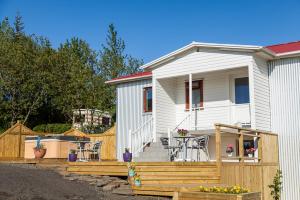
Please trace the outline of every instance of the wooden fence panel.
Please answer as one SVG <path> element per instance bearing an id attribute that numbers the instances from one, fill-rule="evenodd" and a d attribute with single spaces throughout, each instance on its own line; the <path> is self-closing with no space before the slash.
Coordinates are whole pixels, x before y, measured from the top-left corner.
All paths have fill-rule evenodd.
<path id="1" fill-rule="evenodd" d="M 88 136 L 92 142 L 98 141 L 102 141 L 101 152 L 101 160 L 116 160 L 116 128 L 115 126 L 113 127 L 102 134 L 96 134 L 88 135 Z"/>
<path id="2" fill-rule="evenodd" d="M 262 192 L 262 200 L 272 200 L 268 186 L 272 183 L 273 177 L 274 177 L 279 166 L 275 164 L 273 165 L 254 164 L 238 163 L 222 163 L 221 174 L 221 183 L 229 185 L 239 185 L 245 187 L 249 189 L 253 192 Z"/>
<path id="3" fill-rule="evenodd" d="M 261 162 L 266 163 L 278 163 L 279 161 L 278 148 L 279 150 L 278 143 L 278 137 L 277 135 L 265 134 L 260 134 L 261 138 L 262 150 L 261 152 L 262 154 L 262 158 Z"/>

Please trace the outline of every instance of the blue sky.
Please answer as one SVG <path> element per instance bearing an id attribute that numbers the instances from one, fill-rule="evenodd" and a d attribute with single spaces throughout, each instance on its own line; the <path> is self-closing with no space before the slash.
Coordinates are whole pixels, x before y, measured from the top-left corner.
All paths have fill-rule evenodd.
<path id="1" fill-rule="evenodd" d="M 120 0 L 116 1 L 88 0 L 22 0 L 18 1 L 12 0 L 0 0 L 0 19 L 8 16 L 12 21 L 18 10 L 23 17 L 26 32 L 45 36 L 50 39 L 54 47 L 58 47 L 60 43 L 74 36 L 84 39 L 96 50 L 100 49 L 101 43 L 104 43 L 108 24 L 114 23 L 120 35 L 125 41 L 127 46 L 126 51 L 136 57 L 142 58 L 147 62 L 194 41 L 205 42 L 267 45 L 300 40 L 300 1 L 235 0 L 171 0 Z"/>

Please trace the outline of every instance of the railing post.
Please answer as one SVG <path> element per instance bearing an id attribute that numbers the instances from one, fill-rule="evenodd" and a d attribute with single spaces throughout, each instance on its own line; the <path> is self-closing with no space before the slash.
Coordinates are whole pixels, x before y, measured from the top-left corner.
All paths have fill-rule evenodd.
<path id="1" fill-rule="evenodd" d="M 242 162 L 243 164 L 244 160 L 244 137 L 243 132 L 239 129 L 238 128 L 239 138 L 239 156 L 240 162 Z"/>
<path id="2" fill-rule="evenodd" d="M 216 159 L 217 169 L 219 176 L 221 173 L 221 160 L 222 162 L 221 157 L 221 127 L 219 125 L 215 125 L 215 135 L 216 151 Z"/>
<path id="3" fill-rule="evenodd" d="M 168 137 L 168 144 L 170 147 L 171 143 L 171 129 L 169 128 L 167 129 Z"/>
<path id="4" fill-rule="evenodd" d="M 262 160 L 262 154 L 263 156 L 262 151 L 262 136 L 258 131 L 257 133 L 259 137 L 257 137 L 258 141 L 258 162 L 260 163 Z"/>

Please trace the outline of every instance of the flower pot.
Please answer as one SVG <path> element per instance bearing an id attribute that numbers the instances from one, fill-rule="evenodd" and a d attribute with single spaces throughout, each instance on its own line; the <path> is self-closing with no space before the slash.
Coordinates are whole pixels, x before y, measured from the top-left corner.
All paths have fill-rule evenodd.
<path id="1" fill-rule="evenodd" d="M 43 149 L 33 148 L 35 157 L 36 159 L 40 159 L 44 157 L 46 153 L 47 149 Z"/>
<path id="2" fill-rule="evenodd" d="M 129 176 L 132 177 L 135 175 L 135 171 L 132 169 L 130 169 L 128 173 Z"/>
<path id="3" fill-rule="evenodd" d="M 132 153 L 128 152 L 124 152 L 126 153 L 123 153 L 123 158 L 124 162 L 131 162 L 132 158 Z"/>
<path id="4" fill-rule="evenodd" d="M 135 187 L 136 186 L 141 186 L 141 181 L 139 180 L 134 180 Z"/>
<path id="5" fill-rule="evenodd" d="M 75 162 L 77 159 L 77 154 L 69 154 L 68 159 L 69 162 Z"/>
<path id="6" fill-rule="evenodd" d="M 248 154 L 248 157 L 251 158 L 253 157 L 253 154 Z"/>
<path id="7" fill-rule="evenodd" d="M 232 151 L 231 153 L 227 153 L 228 158 L 229 157 L 232 157 L 233 155 Z"/>

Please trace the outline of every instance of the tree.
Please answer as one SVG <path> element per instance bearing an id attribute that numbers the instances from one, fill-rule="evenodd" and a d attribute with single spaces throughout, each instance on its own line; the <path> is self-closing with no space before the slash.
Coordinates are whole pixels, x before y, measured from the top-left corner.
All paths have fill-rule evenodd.
<path id="1" fill-rule="evenodd" d="M 74 109 L 91 108 L 89 109 L 98 108 L 102 108 L 101 99 L 104 83 L 103 79 L 95 74 L 96 65 L 97 63 L 96 54 L 89 46 L 86 42 L 77 38 L 73 38 L 69 41 L 67 41 L 63 44 L 62 44 L 58 50 L 58 60 L 56 64 L 56 69 L 54 73 L 56 78 L 54 81 L 55 83 L 55 89 L 56 93 L 53 97 L 53 101 L 56 107 L 60 109 L 65 116 L 71 121 L 73 114 L 72 110 Z"/>
<path id="2" fill-rule="evenodd" d="M 125 53 L 125 43 L 123 39 L 119 37 L 117 32 L 113 24 L 109 24 L 106 41 L 106 45 L 102 44 L 102 49 L 100 52 L 99 73 L 106 79 L 104 80 L 109 80 L 117 77 L 134 73 L 141 71 L 139 67 L 143 64 L 143 61 L 135 58 Z M 115 92 L 115 87 L 109 85 L 105 88 L 106 90 L 106 94 L 104 100 L 108 110 L 110 110 L 113 114 L 115 111 L 115 101 L 116 97 Z"/>
<path id="3" fill-rule="evenodd" d="M 47 76 L 44 75 L 46 70 L 40 57 L 48 47 L 43 44 L 49 43 L 43 38 L 39 38 L 25 35 L 23 31 L 24 27 L 20 16 L 17 16 L 13 27 L 10 27 L 7 17 L 1 24 L 0 37 L 0 55 L 1 53 L 0 65 L 1 69 L 0 74 L 0 87 L 2 96 L 1 103 L 1 109 L 5 114 L 1 115 L 4 120 L 9 119 L 11 123 L 15 123 L 17 119 L 22 119 L 24 124 L 28 120 L 29 116 L 37 110 L 41 105 L 46 94 L 47 86 L 46 80 Z"/>

